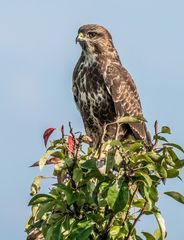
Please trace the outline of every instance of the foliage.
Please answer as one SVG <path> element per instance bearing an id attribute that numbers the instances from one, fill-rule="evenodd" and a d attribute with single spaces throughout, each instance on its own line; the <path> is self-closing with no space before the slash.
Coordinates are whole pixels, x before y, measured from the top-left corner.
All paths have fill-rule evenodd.
<path id="1" fill-rule="evenodd" d="M 40 176 L 36 177 L 31 188 L 31 193 L 32 197 L 28 205 L 32 207 L 32 213 L 26 226 L 26 231 L 29 239 L 62 240 L 68 239 L 73 240 L 86 239 L 139 240 L 143 239 L 152 240 L 162 240 L 166 238 L 166 230 L 164 220 L 157 206 L 158 200 L 158 186 L 166 181 L 167 178 L 180 178 L 179 174 L 180 170 L 184 165 L 184 161 L 178 157 L 178 151 L 184 153 L 183 148 L 179 145 L 168 142 L 164 135 L 171 133 L 169 128 L 164 126 L 159 133 L 155 124 L 156 133 L 154 137 L 155 142 L 151 148 L 146 147 L 143 142 L 130 140 L 124 141 L 114 140 L 102 143 L 97 150 L 93 150 L 84 143 L 89 140 L 87 136 L 74 134 L 70 125 L 70 136 L 64 135 L 64 128 L 61 129 L 61 138 L 50 142 L 50 146 L 47 148 L 46 152 L 37 163 L 32 166 L 39 166 L 41 170 L 45 165 L 50 164 L 54 167 L 53 175 L 57 182 L 51 186 L 49 193 L 40 193 L 40 183 L 46 177 Z M 153 215 L 158 223 L 158 229 L 152 234 L 147 232 L 137 233 L 136 229 L 136 225 L 143 215 Z M 170 191 L 165 193 L 169 196 L 184 204 L 184 197 L 179 193 Z M 45 146 L 53 128 L 44 134 Z"/>

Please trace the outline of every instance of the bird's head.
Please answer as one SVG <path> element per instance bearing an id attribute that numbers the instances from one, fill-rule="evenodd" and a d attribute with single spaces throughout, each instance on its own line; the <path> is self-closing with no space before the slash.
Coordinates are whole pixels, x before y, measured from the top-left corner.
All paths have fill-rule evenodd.
<path id="1" fill-rule="evenodd" d="M 102 26 L 94 24 L 90 24 L 86 25 L 83 25 L 83 26 L 79 28 L 77 37 L 76 38 L 76 43 L 79 42 L 83 50 L 86 54 L 90 54 L 97 53 L 95 54 L 101 53 L 108 50 L 108 49 L 113 47 L 112 39 L 111 35 L 108 31 L 107 29 L 106 29 Z"/>

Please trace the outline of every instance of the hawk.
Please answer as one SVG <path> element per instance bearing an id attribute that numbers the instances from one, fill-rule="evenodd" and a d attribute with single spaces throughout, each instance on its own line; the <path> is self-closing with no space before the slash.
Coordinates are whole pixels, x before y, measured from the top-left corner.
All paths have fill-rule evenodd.
<path id="1" fill-rule="evenodd" d="M 92 147 L 97 147 L 103 133 L 104 125 L 106 125 L 105 140 L 116 138 L 117 124 L 114 123 L 118 117 L 129 116 L 143 116 L 140 99 L 134 82 L 131 76 L 128 72 L 122 65 L 118 54 L 114 46 L 111 35 L 108 30 L 101 26 L 94 24 L 88 24 L 79 28 L 76 43 L 79 42 L 82 48 L 82 53 L 74 69 L 73 76 L 73 91 L 74 99 L 82 117 L 87 135 L 92 139 Z M 137 123 L 123 124 L 119 127 L 118 139 L 125 139 L 131 136 L 135 139 L 143 140 L 146 144 L 150 145 L 151 139 L 144 122 L 135 122 Z"/>

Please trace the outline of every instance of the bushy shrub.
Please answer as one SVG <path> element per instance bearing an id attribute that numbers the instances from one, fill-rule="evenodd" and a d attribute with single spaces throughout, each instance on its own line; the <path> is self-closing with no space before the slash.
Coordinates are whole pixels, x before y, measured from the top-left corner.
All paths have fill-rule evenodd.
<path id="1" fill-rule="evenodd" d="M 33 164 L 41 169 L 46 165 L 50 164 L 54 169 L 53 175 L 56 179 L 55 183 L 50 188 L 49 193 L 40 193 L 40 182 L 46 177 L 40 176 L 36 177 L 31 187 L 31 193 L 32 197 L 28 205 L 32 207 L 32 213 L 26 226 L 26 230 L 28 234 L 28 239 L 63 240 L 108 239 L 139 240 L 143 239 L 152 240 L 162 240 L 166 238 L 166 230 L 164 220 L 157 206 L 158 200 L 158 186 L 166 182 L 167 178 L 176 178 L 180 179 L 179 173 L 184 164 L 184 160 L 181 160 L 178 156 L 184 153 L 183 148 L 179 145 L 168 142 L 165 136 L 170 133 L 169 127 L 162 127 L 160 133 L 156 123 L 155 128 L 154 144 L 151 148 L 147 148 L 143 142 L 130 140 L 124 141 L 114 140 L 106 142 L 102 142 L 96 151 L 86 146 L 89 137 L 74 133 L 70 124 L 70 136 L 65 135 L 63 126 L 61 130 L 61 138 L 50 142 L 50 146 L 47 148 L 46 152 L 37 163 Z M 158 223 L 158 229 L 152 234 L 147 232 L 137 233 L 136 229 L 136 225 L 143 215 L 153 215 Z M 164 193 L 180 202 L 184 204 L 184 197 L 179 193 L 171 191 Z M 44 135 L 45 145 L 54 129 L 48 129 Z M 181 154 L 177 154 L 179 150 Z"/>

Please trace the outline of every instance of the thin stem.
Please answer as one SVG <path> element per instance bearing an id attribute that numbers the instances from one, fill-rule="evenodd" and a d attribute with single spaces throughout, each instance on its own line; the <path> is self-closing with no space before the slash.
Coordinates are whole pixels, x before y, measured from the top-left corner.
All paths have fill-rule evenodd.
<path id="1" fill-rule="evenodd" d="M 138 189 L 138 186 L 136 186 L 135 191 L 134 191 L 131 199 L 129 205 L 127 212 L 125 217 L 124 222 L 128 219 L 130 212 L 131 207 L 134 199 L 134 197 Z"/>
<path id="2" fill-rule="evenodd" d="M 61 128 L 61 133 L 62 139 L 64 139 L 64 135 L 65 137 L 64 132 L 64 125 L 62 125 Z"/>
<path id="3" fill-rule="evenodd" d="M 114 212 L 113 214 L 112 212 L 109 218 L 109 220 L 105 228 L 104 232 L 102 236 L 102 239 L 107 239 L 109 234 L 110 229 L 114 222 L 115 218 Z"/>
<path id="4" fill-rule="evenodd" d="M 130 240 L 131 235 L 134 229 L 136 224 L 142 215 L 145 209 L 147 202 L 148 201 L 145 201 L 144 206 L 137 217 L 134 221 L 131 227 L 131 229 L 130 229 L 128 234 L 126 238 L 125 236 L 125 240 Z"/>
<path id="5" fill-rule="evenodd" d="M 155 134 L 155 142 L 152 146 L 152 150 L 155 149 L 158 143 L 158 137 L 157 139 L 158 131 L 158 121 L 156 120 L 154 124 Z"/>

